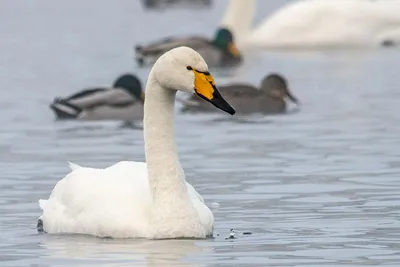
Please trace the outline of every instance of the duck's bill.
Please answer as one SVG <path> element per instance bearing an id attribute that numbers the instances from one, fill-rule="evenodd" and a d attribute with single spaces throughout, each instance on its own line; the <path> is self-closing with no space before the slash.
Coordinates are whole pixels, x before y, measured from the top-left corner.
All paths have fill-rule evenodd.
<path id="1" fill-rule="evenodd" d="M 139 101 L 142 103 L 144 103 L 145 99 L 145 94 L 142 90 L 139 97 Z"/>
<path id="2" fill-rule="evenodd" d="M 137 54 L 135 58 L 136 62 L 138 65 L 139 66 L 146 66 L 154 64 L 158 58 L 157 56 L 146 56 L 138 54 Z"/>
<path id="3" fill-rule="evenodd" d="M 239 50 L 234 43 L 230 43 L 228 46 L 228 51 L 229 49 L 230 53 L 237 57 L 241 55 L 240 54 Z"/>
<path id="4" fill-rule="evenodd" d="M 299 103 L 298 99 L 294 96 L 288 91 L 287 94 L 288 98 L 294 103 L 298 105 L 299 105 Z"/>
<path id="5" fill-rule="evenodd" d="M 138 65 L 141 66 L 151 65 L 155 63 L 158 58 L 163 54 L 163 51 L 151 49 L 150 49 L 146 47 L 138 46 L 136 47 L 135 48 L 135 58 Z"/>
<path id="6" fill-rule="evenodd" d="M 209 72 L 201 72 L 193 69 L 195 76 L 195 93 L 200 97 L 213 105 L 218 108 L 232 115 L 235 114 L 234 108 L 225 100 L 217 89 L 214 83 L 214 80 L 212 76 Z"/>

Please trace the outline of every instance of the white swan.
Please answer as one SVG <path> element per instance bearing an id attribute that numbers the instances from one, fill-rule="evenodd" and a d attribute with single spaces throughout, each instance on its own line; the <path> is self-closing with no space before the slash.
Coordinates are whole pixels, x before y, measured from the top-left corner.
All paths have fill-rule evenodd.
<path id="1" fill-rule="evenodd" d="M 195 93 L 215 106 L 231 114 L 235 113 L 234 109 L 224 100 L 215 87 L 214 81 L 203 58 L 195 51 L 186 47 L 179 47 L 164 54 L 156 62 L 149 75 L 144 106 L 144 131 L 146 163 L 134 162 L 120 162 L 105 169 L 84 168 L 76 165 L 71 166 L 72 172 L 57 183 L 48 200 L 39 200 L 43 213 L 38 222 L 46 233 L 71 233 L 86 234 L 103 237 L 126 238 L 147 238 L 151 239 L 172 238 L 204 238 L 212 234 L 214 220 L 212 212 L 204 203 L 202 198 L 191 185 L 187 183 L 175 148 L 173 118 L 176 90 Z"/>
<path id="2" fill-rule="evenodd" d="M 239 47 L 244 48 L 254 47 L 265 48 L 314 48 L 347 47 L 374 47 L 379 46 L 388 41 L 395 43 L 400 42 L 400 0 L 382 0 L 378 1 L 356 0 L 301 0 L 287 4 L 254 27 L 250 26 L 255 8 L 255 0 L 230 0 L 227 11 L 220 24 L 231 29 L 234 33 Z"/>

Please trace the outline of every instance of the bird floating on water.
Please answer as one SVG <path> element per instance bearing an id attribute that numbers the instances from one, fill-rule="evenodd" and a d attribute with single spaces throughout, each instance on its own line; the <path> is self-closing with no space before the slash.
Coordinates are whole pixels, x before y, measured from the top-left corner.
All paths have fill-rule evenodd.
<path id="1" fill-rule="evenodd" d="M 285 100 L 286 97 L 294 103 L 299 104 L 298 100 L 290 91 L 286 79 L 281 75 L 273 73 L 266 76 L 262 81 L 259 87 L 254 86 L 246 83 L 234 83 L 219 87 L 219 89 L 224 96 L 235 108 L 238 114 L 242 114 L 243 115 L 256 113 L 267 114 L 281 114 L 287 112 L 287 104 Z M 197 96 L 193 95 L 188 99 L 182 101 L 183 105 L 182 112 L 189 112 L 198 113 L 207 112 L 217 112 L 207 103 L 203 103 Z"/>
<path id="2" fill-rule="evenodd" d="M 144 94 L 140 80 L 134 74 L 123 74 L 114 83 L 111 88 L 100 87 L 96 88 L 85 89 L 65 98 L 55 98 L 50 106 L 58 120 L 120 120 L 124 121 L 143 120 L 143 108 Z"/>
<path id="3" fill-rule="evenodd" d="M 141 0 L 142 4 L 145 8 L 150 9 L 162 9 L 170 7 L 190 7 L 194 8 L 205 7 L 210 7 L 212 4 L 212 0 Z"/>
<path id="4" fill-rule="evenodd" d="M 44 233 L 63 233 L 86 234 L 102 237 L 163 239 L 168 238 L 205 238 L 212 235 L 214 226 L 214 217 L 210 209 L 206 206 L 202 197 L 185 179 L 185 174 L 181 166 L 175 145 L 174 130 L 174 107 L 175 97 L 178 90 L 188 93 L 196 94 L 216 107 L 232 115 L 236 111 L 219 93 L 205 61 L 196 51 L 187 47 L 179 47 L 164 54 L 157 61 L 150 72 L 146 88 L 146 96 L 144 104 L 144 134 L 146 163 L 140 162 L 124 161 L 103 169 L 81 167 L 75 164 L 70 165 L 72 171 L 57 183 L 48 199 L 38 201 L 43 212 L 38 221 L 38 226 L 42 226 Z"/>
<path id="5" fill-rule="evenodd" d="M 201 36 L 177 37 L 169 37 L 147 45 L 137 45 L 135 48 L 136 59 L 139 65 L 152 64 L 160 56 L 171 49 L 181 46 L 187 46 L 197 51 L 206 61 L 209 67 L 233 67 L 238 65 L 244 60 L 239 50 L 235 44 L 234 36 L 228 28 L 221 28 L 217 30 L 213 39 L 209 39 Z"/>

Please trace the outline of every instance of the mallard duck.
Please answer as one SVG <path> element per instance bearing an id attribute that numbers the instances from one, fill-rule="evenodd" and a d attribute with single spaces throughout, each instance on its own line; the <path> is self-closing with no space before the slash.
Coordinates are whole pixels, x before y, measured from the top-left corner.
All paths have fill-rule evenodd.
<path id="1" fill-rule="evenodd" d="M 96 88 L 86 89 L 65 98 L 55 98 L 52 104 L 50 104 L 50 108 L 54 111 L 56 118 L 61 120 L 65 119 L 88 120 L 122 120 L 124 121 L 139 120 L 143 119 L 143 108 L 142 104 L 144 100 L 144 95 L 140 80 L 135 76 L 131 74 L 124 74 L 117 79 L 111 88 Z"/>
<path id="2" fill-rule="evenodd" d="M 297 98 L 292 94 L 288 88 L 286 79 L 278 74 L 270 74 L 263 79 L 259 88 L 249 84 L 241 83 L 236 83 L 218 87 L 224 96 L 233 106 L 234 106 L 238 114 L 249 114 L 253 113 L 270 114 L 286 113 L 286 105 L 285 98 L 287 97 L 294 103 L 298 104 Z M 192 96 L 188 99 L 183 101 L 184 105 L 182 109 L 183 112 L 214 112 L 212 108 L 208 103 L 204 103 L 196 96 Z"/>
<path id="3" fill-rule="evenodd" d="M 243 59 L 234 42 L 234 37 L 231 31 L 226 28 L 221 28 L 216 31 L 215 37 L 211 40 L 203 37 L 195 36 L 184 38 L 180 38 L 170 37 L 145 46 L 136 46 L 135 50 L 137 60 L 140 65 L 147 63 L 153 63 L 159 56 L 168 51 L 179 46 L 187 46 L 197 51 L 206 61 L 210 67 L 224 67 L 235 66 L 242 62 Z"/>
<path id="4" fill-rule="evenodd" d="M 160 8 L 165 7 L 171 5 L 175 5 L 177 4 L 185 6 L 191 6 L 196 7 L 203 6 L 207 7 L 211 6 L 212 2 L 212 0 L 141 0 L 142 4 L 145 8 L 152 9 Z"/>
<path id="5" fill-rule="evenodd" d="M 104 169 L 86 168 L 70 163 L 72 171 L 57 183 L 48 199 L 38 201 L 43 212 L 38 221 L 38 229 L 48 233 L 62 233 L 94 235 L 99 237 L 164 239 L 179 238 L 205 238 L 213 235 L 214 219 L 212 211 L 206 206 L 202 197 L 185 179 L 185 175 L 179 160 L 175 144 L 174 131 L 174 111 L 175 97 L 178 90 L 196 94 L 216 107 L 232 115 L 236 112 L 218 91 L 204 59 L 195 51 L 186 47 L 179 47 L 168 52 L 159 58 L 153 67 L 148 77 L 144 107 L 144 143 L 146 162 L 123 161 Z"/>

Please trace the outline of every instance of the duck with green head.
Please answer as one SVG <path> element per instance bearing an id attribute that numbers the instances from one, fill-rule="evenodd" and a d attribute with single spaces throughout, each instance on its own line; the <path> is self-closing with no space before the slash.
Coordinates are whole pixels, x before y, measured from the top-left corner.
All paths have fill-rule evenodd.
<path id="1" fill-rule="evenodd" d="M 162 54 L 174 48 L 181 46 L 187 46 L 197 51 L 206 61 L 209 67 L 232 67 L 240 64 L 243 60 L 242 56 L 235 44 L 234 36 L 228 28 L 219 28 L 216 32 L 214 38 L 210 39 L 198 36 L 182 37 L 169 37 L 145 46 L 141 46 L 139 45 L 135 47 L 136 58 L 139 65 L 150 64 L 154 63 Z"/>
<path id="2" fill-rule="evenodd" d="M 111 87 L 98 87 L 82 90 L 70 96 L 63 98 L 55 98 L 50 106 L 58 120 L 112 120 L 131 121 L 142 120 L 143 116 L 143 112 L 144 94 L 140 80 L 135 75 L 129 74 L 124 74 L 119 76 Z"/>

